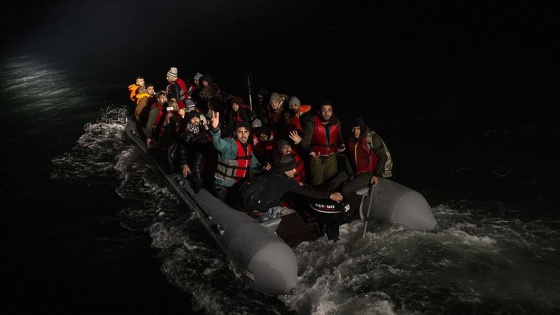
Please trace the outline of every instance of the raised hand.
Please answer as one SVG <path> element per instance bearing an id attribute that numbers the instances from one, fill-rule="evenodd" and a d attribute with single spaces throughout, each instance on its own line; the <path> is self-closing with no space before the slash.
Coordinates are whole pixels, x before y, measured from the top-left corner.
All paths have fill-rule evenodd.
<path id="1" fill-rule="evenodd" d="M 296 130 L 290 131 L 289 138 L 293 140 L 295 145 L 299 144 L 302 140 L 302 138 L 301 138 Z"/>
<path id="2" fill-rule="evenodd" d="M 212 112 L 211 123 L 212 129 L 214 129 L 218 128 L 219 124 L 219 113 L 218 111 L 214 111 Z"/>

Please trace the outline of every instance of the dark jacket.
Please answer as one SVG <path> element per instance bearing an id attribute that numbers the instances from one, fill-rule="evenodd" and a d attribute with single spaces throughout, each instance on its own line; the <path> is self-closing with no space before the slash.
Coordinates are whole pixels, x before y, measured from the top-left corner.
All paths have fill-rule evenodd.
<path id="1" fill-rule="evenodd" d="M 311 186 L 306 184 L 301 185 L 295 180 L 287 176 L 285 172 L 273 169 L 270 174 L 261 194 L 259 207 L 259 211 L 264 212 L 273 207 L 281 205 L 280 204 L 281 199 L 286 193 L 291 192 L 313 199 L 329 199 L 331 194 L 329 191 L 320 191 L 315 189 Z"/>

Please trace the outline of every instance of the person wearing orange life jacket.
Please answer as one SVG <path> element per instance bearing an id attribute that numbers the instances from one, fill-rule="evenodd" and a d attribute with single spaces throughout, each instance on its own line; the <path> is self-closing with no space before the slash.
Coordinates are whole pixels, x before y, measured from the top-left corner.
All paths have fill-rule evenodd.
<path id="1" fill-rule="evenodd" d="M 337 166 L 337 152 L 343 152 L 345 149 L 344 139 L 343 139 L 340 120 L 333 114 L 333 107 L 331 102 L 323 102 L 318 115 L 314 115 L 311 119 L 306 120 L 304 124 L 304 135 L 301 144 L 303 150 L 309 157 L 309 167 L 312 185 L 320 185 L 325 183 L 336 175 L 338 171 Z"/>
<path id="2" fill-rule="evenodd" d="M 164 90 L 158 93 L 158 101 L 153 104 L 149 112 L 148 120 L 146 126 L 146 143 L 148 147 L 152 147 L 157 146 L 157 142 L 163 123 L 165 119 L 165 115 L 167 104 L 167 94 Z"/>
<path id="3" fill-rule="evenodd" d="M 128 87 L 129 93 L 130 91 L 130 96 L 129 96 L 131 101 L 136 103 L 137 99 L 138 99 L 136 95 L 138 94 L 138 89 L 141 87 L 145 87 L 145 85 L 144 78 L 141 76 L 137 76 L 135 80 L 135 83 L 129 85 Z"/>
<path id="4" fill-rule="evenodd" d="M 167 73 L 167 77 L 168 85 L 166 88 L 166 92 L 169 99 L 174 99 L 183 103 L 188 98 L 187 89 L 187 85 L 184 80 L 178 77 L 178 71 L 176 67 L 171 67 Z"/>
<path id="5" fill-rule="evenodd" d="M 228 189 L 242 178 L 251 176 L 253 172 L 261 167 L 253 153 L 252 147 L 249 142 L 250 128 L 249 124 L 242 122 L 237 125 L 235 129 L 235 136 L 232 138 L 222 138 L 219 126 L 220 120 L 220 113 L 217 111 L 212 113 L 210 132 L 212 139 L 212 145 L 218 152 L 218 164 L 214 176 L 214 187 L 216 196 L 223 201 L 232 201 L 233 193 Z"/>
<path id="6" fill-rule="evenodd" d="M 347 148 L 347 153 L 355 176 L 343 186 L 341 192 L 345 195 L 351 192 L 356 191 L 371 184 L 377 185 L 379 177 L 387 178 L 392 176 L 392 168 L 393 164 L 390 152 L 381 137 L 367 126 L 361 117 L 356 117 L 350 124 L 351 130 Z"/>
<path id="7" fill-rule="evenodd" d="M 285 123 L 287 135 L 288 134 L 295 129 L 301 137 L 303 134 L 303 129 L 302 125 L 300 121 L 300 117 L 305 113 L 309 112 L 311 109 L 311 105 L 301 105 L 300 100 L 295 96 L 291 96 L 288 102 L 289 111 L 288 109 L 285 113 Z"/>

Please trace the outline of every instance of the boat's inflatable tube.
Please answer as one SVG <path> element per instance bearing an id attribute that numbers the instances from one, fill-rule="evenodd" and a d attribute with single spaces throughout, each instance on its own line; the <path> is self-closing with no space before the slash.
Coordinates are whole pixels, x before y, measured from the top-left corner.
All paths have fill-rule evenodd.
<path id="1" fill-rule="evenodd" d="M 204 189 L 195 194 L 188 184 L 181 182 L 180 177 L 169 175 L 159 163 L 157 158 L 147 150 L 143 140 L 138 136 L 135 122 L 129 120 L 126 127 L 126 134 L 134 143 L 155 170 L 160 172 L 181 200 L 200 216 L 202 222 L 229 258 L 235 267 L 245 278 L 252 282 L 253 287 L 257 290 L 270 295 L 287 294 L 294 294 L 297 282 L 297 261 L 294 251 L 280 238 L 275 234 L 274 229 L 260 224 L 243 212 L 233 209 Z"/>
<path id="2" fill-rule="evenodd" d="M 426 231 L 436 231 L 437 223 L 429 205 L 425 198 L 418 192 L 398 183 L 385 178 L 379 178 L 379 182 L 374 191 L 373 201 L 369 210 L 369 218 L 381 222 L 386 222 L 398 224 L 408 228 Z M 361 212 L 363 216 L 367 216 L 369 201 L 368 188 L 357 193 L 365 195 L 361 203 Z"/>
<path id="3" fill-rule="evenodd" d="M 208 222 L 213 229 L 219 233 L 224 244 L 236 257 L 239 262 L 254 275 L 254 288 L 268 294 L 284 294 L 293 293 L 297 283 L 297 261 L 294 251 L 270 229 L 261 225 L 249 217 L 246 213 L 233 209 L 203 189 L 194 196 L 195 201 L 204 209 L 210 218 Z"/>

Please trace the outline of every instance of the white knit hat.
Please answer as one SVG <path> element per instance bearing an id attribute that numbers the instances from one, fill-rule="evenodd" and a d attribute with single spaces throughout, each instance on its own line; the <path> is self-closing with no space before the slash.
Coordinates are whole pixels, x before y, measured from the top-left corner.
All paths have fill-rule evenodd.
<path id="1" fill-rule="evenodd" d="M 197 74 L 192 78 L 195 80 L 199 80 L 203 75 L 201 73 L 197 72 Z"/>
<path id="2" fill-rule="evenodd" d="M 178 77 L 178 71 L 176 67 L 171 67 L 169 71 L 167 72 L 167 76 L 176 77 Z"/>

